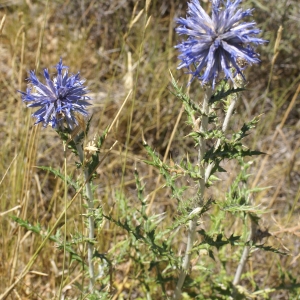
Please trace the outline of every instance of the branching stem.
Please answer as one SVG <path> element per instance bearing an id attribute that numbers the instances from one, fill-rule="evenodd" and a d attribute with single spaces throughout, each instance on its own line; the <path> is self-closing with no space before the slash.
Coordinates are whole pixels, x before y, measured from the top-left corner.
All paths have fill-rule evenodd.
<path id="1" fill-rule="evenodd" d="M 86 193 L 88 208 L 88 229 L 89 233 L 88 236 L 89 242 L 87 243 L 88 257 L 88 266 L 90 279 L 89 286 L 89 293 L 93 293 L 94 289 L 95 279 L 95 274 L 93 260 L 94 246 L 92 242 L 94 238 L 94 204 L 92 191 L 89 179 L 90 175 L 87 168 L 85 166 L 84 169 L 84 177 L 86 184 Z M 80 160 L 84 167 L 84 158 L 82 146 L 76 143 L 76 145 Z"/>
<path id="2" fill-rule="evenodd" d="M 187 246 L 181 269 L 178 280 L 173 297 L 173 299 L 177 300 L 181 298 L 182 288 L 187 274 L 189 270 L 193 246 L 195 238 L 197 223 L 197 215 L 190 220 L 189 225 L 188 233 Z M 199 140 L 198 161 L 201 178 L 199 181 L 198 189 L 193 209 L 197 208 L 199 201 L 202 205 L 203 200 L 205 185 L 205 167 L 202 162 L 206 149 L 206 142 L 204 137 L 200 136 Z M 199 128 L 200 133 L 206 133 L 208 125 L 209 103 L 212 93 L 212 88 L 208 87 L 205 94 L 203 101 L 202 108 L 202 115 L 200 129 Z"/>
<path id="3" fill-rule="evenodd" d="M 237 288 L 236 288 L 240 281 L 245 265 L 248 259 L 250 253 L 251 247 L 250 245 L 245 245 L 241 258 L 236 271 L 235 276 L 232 283 L 233 285 L 233 299 L 236 299 L 237 297 Z M 254 221 L 250 218 L 250 230 L 248 238 L 248 242 L 251 243 L 255 242 L 255 231 L 256 225 Z"/>
<path id="4" fill-rule="evenodd" d="M 89 240 L 92 241 L 94 240 L 94 204 L 92 192 L 90 182 L 87 182 L 86 187 L 86 192 L 88 204 L 88 216 L 89 236 Z M 95 276 L 93 260 L 94 246 L 92 242 L 88 242 L 88 263 L 90 279 L 89 290 L 92 293 L 94 289 L 95 280 Z M 85 172 L 85 180 L 86 180 L 90 177 L 86 169 Z"/>
<path id="5" fill-rule="evenodd" d="M 238 99 L 238 95 L 236 94 L 234 94 L 231 99 L 231 102 L 227 110 L 225 118 L 223 123 L 222 128 L 223 133 L 225 133 L 226 132 L 228 127 L 229 121 L 233 113 L 237 103 Z M 211 162 L 206 169 L 205 174 L 205 182 L 206 184 L 211 174 L 212 170 L 215 165 L 215 163 L 213 162 Z M 220 146 L 221 142 L 221 139 L 218 139 L 216 144 L 215 149 L 216 149 Z M 238 85 L 234 84 L 234 88 L 237 88 L 237 86 Z"/>

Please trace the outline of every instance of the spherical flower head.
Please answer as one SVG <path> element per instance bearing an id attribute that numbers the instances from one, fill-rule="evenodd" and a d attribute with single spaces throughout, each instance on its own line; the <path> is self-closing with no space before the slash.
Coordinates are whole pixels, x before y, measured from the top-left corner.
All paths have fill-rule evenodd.
<path id="1" fill-rule="evenodd" d="M 44 69 L 45 84 L 41 83 L 33 71 L 29 71 L 29 78 L 28 78 L 30 85 L 25 92 L 19 91 L 22 95 L 22 100 L 25 102 L 32 102 L 26 106 L 29 107 L 41 107 L 31 115 L 36 118 L 35 124 L 42 122 L 43 126 L 51 125 L 55 129 L 62 129 L 65 123 L 71 131 L 79 124 L 75 114 L 77 113 L 87 118 L 88 114 L 85 108 L 91 104 L 87 101 L 91 98 L 85 95 L 89 92 L 83 84 L 85 80 L 80 80 L 79 72 L 75 75 L 68 75 L 68 68 L 62 64 L 62 58 L 59 62 L 56 66 L 57 74 L 52 81 L 47 69 Z"/>
<path id="2" fill-rule="evenodd" d="M 182 61 L 178 68 L 188 68 L 188 73 L 193 75 L 193 80 L 196 76 L 203 84 L 209 83 L 214 87 L 217 79 L 224 73 L 224 77 L 233 81 L 235 76 L 239 74 L 244 78 L 242 71 L 248 64 L 259 63 L 260 61 L 251 44 L 258 45 L 267 41 L 255 36 L 261 32 L 255 26 L 256 22 L 241 22 L 242 19 L 251 15 L 252 9 L 244 10 L 238 7 L 242 0 L 231 1 L 227 0 L 227 2 L 218 0 L 212 0 L 212 17 L 210 18 L 201 6 L 198 0 L 192 0 L 188 5 L 188 16 L 177 20 L 179 26 L 175 31 L 180 35 L 188 35 L 187 40 L 175 46 L 181 53 L 178 58 Z M 225 7 L 221 9 L 221 1 Z"/>

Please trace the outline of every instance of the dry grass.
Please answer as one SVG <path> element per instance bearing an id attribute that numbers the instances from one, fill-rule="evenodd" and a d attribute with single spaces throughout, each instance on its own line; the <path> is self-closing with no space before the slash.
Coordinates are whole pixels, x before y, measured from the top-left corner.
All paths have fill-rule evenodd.
<path id="1" fill-rule="evenodd" d="M 117 140 L 117 144 L 98 171 L 99 175 L 95 182 L 97 198 L 102 200 L 106 212 L 110 211 L 118 200 L 117 191 L 122 190 L 132 202 L 128 204 L 133 207 L 136 203 L 135 186 L 133 172 L 136 166 L 146 185 L 146 194 L 158 189 L 152 207 L 152 213 L 167 212 L 166 222 L 171 222 L 176 206 L 167 189 L 159 189 L 164 180 L 158 181 L 158 172 L 141 161 L 147 157 L 142 145 L 142 132 L 150 145 L 163 157 L 167 147 L 182 104 L 169 92 L 170 83 L 169 68 L 182 85 L 188 80 L 182 71 L 176 71 L 177 53 L 173 47 L 178 39 L 174 32 L 174 18 L 185 14 L 186 4 L 180 0 L 164 1 L 152 0 L 147 16 L 144 10 L 136 20 L 145 3 L 128 0 L 90 1 L 77 0 L 69 1 L 28 1 L 0 1 L 0 18 L 6 14 L 6 20 L 0 41 L 0 92 L 2 100 L 0 104 L 0 136 L 2 143 L 0 150 L 0 258 L 0 292 L 4 292 L 8 286 L 14 282 L 41 242 L 40 238 L 19 228 L 9 216 L 13 214 L 45 228 L 51 228 L 63 208 L 64 182 L 36 166 L 51 166 L 58 169 L 63 166 L 62 146 L 54 131 L 32 126 L 33 120 L 16 90 L 25 88 L 26 72 L 33 69 L 40 73 L 42 68 L 54 66 L 61 56 L 74 74 L 78 69 L 86 80 L 94 100 L 91 136 L 102 133 L 116 115 L 130 89 L 134 89 L 104 145 L 106 150 Z M 246 120 L 263 113 L 258 127 L 247 140 L 247 144 L 268 154 L 255 159 L 252 169 L 253 186 L 271 187 L 255 195 L 254 202 L 267 212 L 262 217 L 262 227 L 268 229 L 271 235 L 265 243 L 288 252 L 288 257 L 256 251 L 247 266 L 243 282 L 249 289 L 278 287 L 285 275 L 284 286 L 271 294 L 271 299 L 289 299 L 288 287 L 300 276 L 298 265 L 300 236 L 299 203 L 300 162 L 299 158 L 300 122 L 299 84 L 300 56 L 298 46 L 300 5 L 297 1 L 249 0 L 255 8 L 255 17 L 269 42 L 268 46 L 260 49 L 262 65 L 249 68 L 247 76 L 249 82 L 237 109 L 239 126 Z M 54 299 L 60 284 L 63 253 L 49 241 L 39 255 L 31 270 L 10 295 L 8 299 Z M 131 296 L 118 299 L 133 299 L 139 297 L 138 282 L 130 277 L 132 264 L 123 262 L 115 265 L 113 289 L 115 300 L 124 291 Z M 118 228 L 106 221 L 97 237 L 99 252 L 111 252 L 115 244 L 124 239 L 123 232 L 118 232 Z M 171 144 L 170 152 L 175 162 L 185 155 L 192 143 L 183 137 L 189 132 L 183 116 Z M 84 211 L 79 197 L 68 211 L 68 234 L 84 231 L 83 221 L 80 216 Z M 69 297 L 77 297 L 78 291 L 71 284 L 76 280 L 82 280 L 82 274 L 71 264 L 67 271 L 66 284 Z M 237 172 L 236 165 L 229 163 L 226 167 L 228 173 L 216 190 L 210 191 L 215 197 L 220 197 Z M 282 35 L 274 61 L 274 48 L 279 25 L 283 26 Z M 202 91 L 194 82 L 191 88 L 191 96 L 200 99 Z M 239 232 L 239 223 L 231 220 L 231 230 Z M 71 153 L 68 158 L 69 170 L 75 172 Z M 233 274 L 236 263 L 227 266 L 229 274 Z M 70 189 L 69 196 L 73 196 L 75 192 Z M 83 258 L 85 249 L 81 249 Z"/>

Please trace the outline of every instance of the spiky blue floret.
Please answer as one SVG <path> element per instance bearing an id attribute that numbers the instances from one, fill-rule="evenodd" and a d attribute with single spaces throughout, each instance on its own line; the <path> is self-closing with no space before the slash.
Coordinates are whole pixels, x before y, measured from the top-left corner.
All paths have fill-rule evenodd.
<path id="1" fill-rule="evenodd" d="M 188 73 L 193 74 L 193 80 L 196 76 L 203 84 L 210 83 L 214 86 L 216 81 L 223 71 L 226 79 L 234 80 L 236 74 L 242 74 L 243 69 L 238 62 L 238 60 L 243 61 L 247 64 L 260 63 L 258 56 L 250 44 L 256 45 L 265 43 L 266 41 L 260 38 L 254 37 L 261 32 L 255 26 L 255 22 L 239 22 L 244 18 L 252 15 L 252 9 L 243 10 L 238 7 L 242 0 L 230 1 L 212 0 L 212 17 L 210 18 L 201 6 L 198 0 L 192 0 L 188 5 L 188 16 L 177 20 L 179 26 L 175 31 L 180 35 L 188 35 L 187 40 L 175 46 L 181 53 L 178 57 L 181 61 L 177 69 L 188 68 Z M 224 8 L 220 9 L 222 1 Z"/>
<path id="2" fill-rule="evenodd" d="M 36 118 L 35 124 L 42 122 L 44 127 L 50 124 L 53 128 L 57 129 L 62 128 L 65 122 L 70 129 L 72 129 L 79 124 L 74 113 L 79 113 L 85 117 L 89 115 L 87 114 L 86 107 L 91 104 L 87 101 L 91 98 L 85 95 L 89 92 L 84 85 L 84 80 L 80 79 L 79 73 L 72 75 L 68 75 L 68 68 L 62 64 L 62 58 L 59 62 L 56 66 L 57 74 L 58 75 L 51 80 L 48 70 L 44 69 L 45 84 L 41 83 L 33 71 L 30 71 L 28 80 L 31 85 L 27 88 L 26 92 L 19 91 L 22 95 L 22 100 L 25 102 L 32 102 L 26 106 L 29 107 L 41 107 L 31 115 Z"/>

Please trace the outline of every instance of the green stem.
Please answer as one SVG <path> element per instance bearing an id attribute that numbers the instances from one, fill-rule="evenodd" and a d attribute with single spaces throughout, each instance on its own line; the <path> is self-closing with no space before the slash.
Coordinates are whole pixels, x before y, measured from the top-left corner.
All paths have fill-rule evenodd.
<path id="1" fill-rule="evenodd" d="M 181 299 L 182 287 L 184 283 L 187 274 L 189 270 L 193 246 L 195 238 L 198 217 L 196 216 L 190 220 L 188 233 L 187 246 L 182 266 L 177 283 L 173 297 L 176 300 Z M 203 199 L 205 187 L 205 167 L 202 162 L 206 149 L 206 142 L 204 138 L 200 136 L 199 140 L 198 161 L 201 178 L 199 181 L 199 185 L 194 205 L 192 214 L 196 214 L 198 206 L 203 204 Z M 206 91 L 203 102 L 202 107 L 202 116 L 200 128 L 200 133 L 206 133 L 208 125 L 209 103 L 212 94 L 212 90 L 209 86 Z"/>

